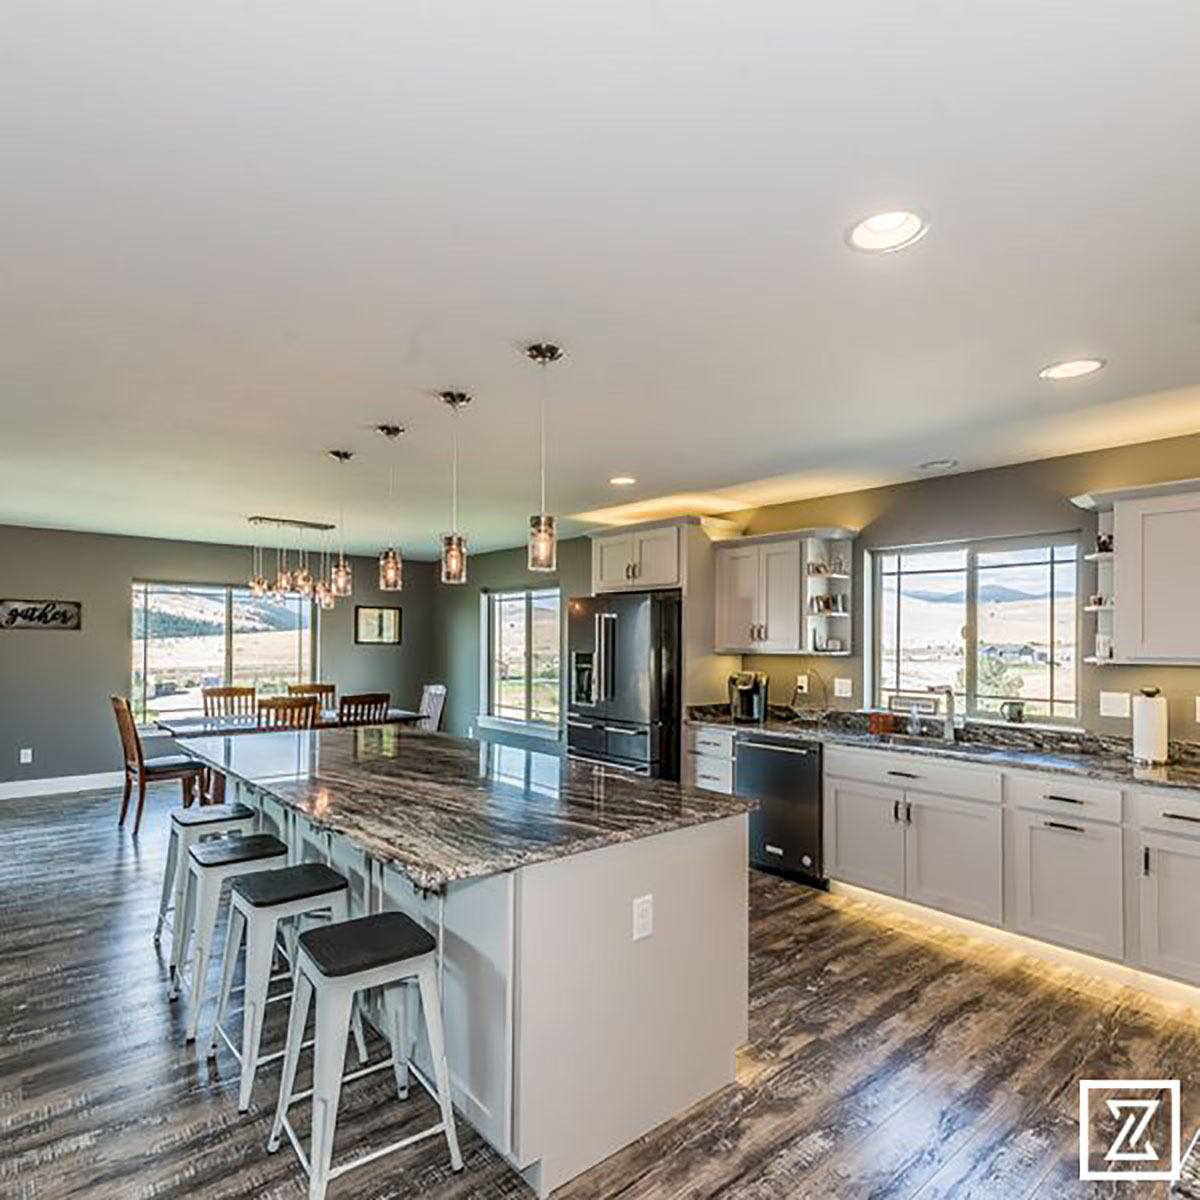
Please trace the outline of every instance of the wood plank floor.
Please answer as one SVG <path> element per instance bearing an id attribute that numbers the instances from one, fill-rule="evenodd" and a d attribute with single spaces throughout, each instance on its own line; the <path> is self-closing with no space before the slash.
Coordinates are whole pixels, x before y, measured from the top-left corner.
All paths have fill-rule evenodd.
<path id="1" fill-rule="evenodd" d="M 927 1200 L 1163 1196 L 1162 1184 L 1081 1184 L 1077 1178 L 1076 1081 L 1086 1077 L 1178 1077 L 1183 1083 L 1185 1138 L 1200 1122 L 1200 1023 L 1195 1014 L 911 920 L 756 874 L 751 887 L 751 1042 L 741 1057 L 738 1082 L 627 1148 L 555 1194 L 559 1199 Z M 165 1001 L 165 966 L 151 941 L 173 789 L 153 791 L 139 841 L 115 828 L 116 794 L 95 793 L 0 802 L 0 1195 L 18 1200 L 71 1197 L 155 1200 L 303 1196 L 302 1176 L 290 1151 L 264 1152 L 278 1072 L 262 1070 L 250 1114 L 236 1113 L 236 1064 L 224 1048 L 213 1062 L 182 1042 L 186 1006 Z M 354 1173 L 330 1187 L 330 1199 L 502 1200 L 533 1195 L 495 1153 L 463 1125 L 465 1173 L 450 1174 L 442 1142 L 430 1142 Z M 382 1073 L 345 1091 L 336 1144 L 339 1157 L 435 1119 L 426 1097 L 397 1103 Z M 266 1038 L 281 1040 L 287 1005 L 273 1005 Z"/>

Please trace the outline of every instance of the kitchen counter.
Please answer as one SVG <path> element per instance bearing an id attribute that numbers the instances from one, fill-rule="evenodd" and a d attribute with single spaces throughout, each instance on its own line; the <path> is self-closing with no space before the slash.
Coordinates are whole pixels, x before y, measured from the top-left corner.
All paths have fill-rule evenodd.
<path id="1" fill-rule="evenodd" d="M 316 826 L 346 836 L 371 857 L 393 865 L 422 890 L 438 891 L 451 881 L 484 876 L 746 813 L 753 802 L 569 760 L 550 747 L 544 752 L 396 727 L 364 728 L 179 739 L 180 749 L 306 815 Z"/>
<path id="2" fill-rule="evenodd" d="M 687 721 L 693 727 L 734 728 L 740 733 L 759 733 L 857 748 L 882 750 L 894 753 L 968 761 L 1003 768 L 1051 772 L 1110 781 L 1126 786 L 1151 786 L 1200 791 L 1200 762 L 1173 763 L 1156 767 L 1140 766 L 1117 754 L 1093 754 L 1021 748 L 976 742 L 943 743 L 934 738 L 921 738 L 921 744 L 914 744 L 902 735 L 876 735 L 840 730 L 816 722 L 769 720 L 760 724 L 735 724 L 728 719 L 706 718 Z"/>

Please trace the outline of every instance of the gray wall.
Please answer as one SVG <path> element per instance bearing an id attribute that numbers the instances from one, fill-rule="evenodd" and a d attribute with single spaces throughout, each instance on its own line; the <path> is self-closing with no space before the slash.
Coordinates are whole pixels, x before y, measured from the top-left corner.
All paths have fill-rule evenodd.
<path id="1" fill-rule="evenodd" d="M 247 548 L 0 526 L 0 598 L 79 600 L 84 606 L 81 632 L 18 631 L 0 632 L 0 782 L 95 773 L 119 768 L 121 758 L 108 696 L 128 693 L 131 669 L 131 582 L 136 579 L 188 583 L 243 584 L 251 558 Z M 398 600 L 384 598 L 374 589 L 374 561 L 355 559 L 355 596 L 323 616 L 321 631 L 322 676 L 345 690 L 389 690 L 397 703 L 415 707 L 433 662 L 432 563 L 406 563 L 406 585 Z M 403 608 L 403 642 L 400 648 L 360 647 L 353 645 L 353 604 L 398 604 Z M 35 760 L 28 767 L 17 764 L 19 747 L 33 747 Z"/>
<path id="2" fill-rule="evenodd" d="M 844 659 L 782 656 L 745 656 L 745 668 L 769 672 L 773 699 L 788 701 L 797 672 L 816 671 L 828 682 L 831 698 L 834 675 L 850 676 L 855 684 L 853 700 L 829 702 L 844 708 L 864 705 L 862 647 L 862 553 L 865 549 L 988 536 L 1083 530 L 1089 542 L 1095 534 L 1096 518 L 1070 504 L 1070 497 L 1093 490 L 1200 477 L 1200 435 L 1185 437 L 1039 461 L 985 471 L 932 478 L 911 483 L 735 513 L 750 534 L 824 525 L 843 525 L 862 530 L 856 547 L 858 574 L 855 585 L 853 634 L 856 656 Z M 1158 685 L 1169 699 L 1171 737 L 1200 741 L 1200 729 L 1195 720 L 1194 697 L 1200 694 L 1200 669 L 1185 667 L 1092 667 L 1083 666 L 1081 723 L 1096 732 L 1129 735 L 1130 721 L 1098 716 L 1099 691 L 1131 691 L 1148 684 Z M 1080 591 L 1085 595 L 1095 590 L 1095 568 L 1085 564 Z M 1089 653 L 1094 618 L 1084 617 L 1084 653 Z"/>
<path id="3" fill-rule="evenodd" d="M 447 732 L 465 735 L 479 713 L 481 637 L 481 595 L 487 591 L 559 586 L 564 600 L 571 595 L 589 595 L 591 588 L 591 554 L 589 538 L 580 537 L 561 541 L 558 552 L 558 572 L 553 575 L 528 571 L 526 547 L 471 556 L 468 565 L 468 583 L 463 586 L 448 586 L 435 583 L 436 651 L 434 661 L 435 674 L 447 684 L 447 707 L 444 727 Z"/>

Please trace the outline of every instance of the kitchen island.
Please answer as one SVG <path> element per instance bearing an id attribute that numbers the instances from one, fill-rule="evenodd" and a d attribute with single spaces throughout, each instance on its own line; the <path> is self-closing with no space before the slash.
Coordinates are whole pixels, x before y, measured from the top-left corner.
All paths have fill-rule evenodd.
<path id="1" fill-rule="evenodd" d="M 352 916 L 388 908 L 409 912 L 439 936 L 450 1077 L 457 1109 L 543 1195 L 734 1078 L 735 1051 L 747 1038 L 748 945 L 746 812 L 750 802 L 564 759 L 558 753 L 392 727 L 185 739 L 180 748 L 226 774 L 242 800 L 259 808 L 263 827 L 286 838 L 297 861 L 327 860 L 350 880 Z"/>

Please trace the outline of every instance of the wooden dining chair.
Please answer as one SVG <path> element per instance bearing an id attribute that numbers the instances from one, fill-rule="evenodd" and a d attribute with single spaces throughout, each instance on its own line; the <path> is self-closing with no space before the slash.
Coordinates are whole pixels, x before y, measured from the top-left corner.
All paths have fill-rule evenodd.
<path id="1" fill-rule="evenodd" d="M 317 723 L 319 709 L 316 697 L 308 696 L 286 696 L 260 699 L 257 704 L 258 726 L 263 729 L 313 729 Z"/>
<path id="2" fill-rule="evenodd" d="M 223 687 L 208 687 L 202 689 L 203 711 L 205 717 L 226 716 L 252 716 L 255 712 L 256 690 L 253 686 L 245 687 L 239 686 Z"/>
<path id="3" fill-rule="evenodd" d="M 342 697 L 338 711 L 338 720 L 340 725 L 354 725 L 378 723 L 386 721 L 390 704 L 390 693 L 363 693 Z"/>
<path id="4" fill-rule="evenodd" d="M 336 685 L 318 682 L 311 683 L 288 684 L 288 694 L 294 696 L 311 696 L 316 698 L 321 709 L 334 709 L 336 702 Z"/>
<path id="5" fill-rule="evenodd" d="M 157 756 L 148 759 L 144 756 L 141 741 L 129 703 L 125 697 L 113 695 L 111 700 L 121 742 L 124 761 L 124 790 L 118 825 L 124 825 L 134 782 L 137 781 L 138 795 L 132 834 L 138 834 L 144 806 L 147 783 L 175 780 L 181 781 L 183 807 L 190 807 L 195 797 L 202 770 L 201 765 L 183 754 Z"/>
<path id="6" fill-rule="evenodd" d="M 447 689 L 445 684 L 426 684 L 423 688 L 419 709 L 421 720 L 416 723 L 418 728 L 431 731 L 436 731 L 440 728 L 446 699 Z"/>

